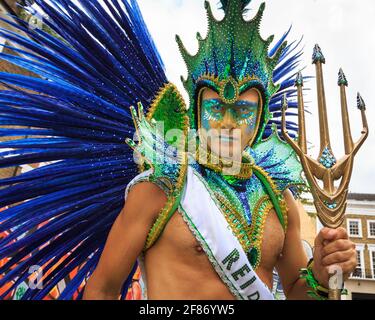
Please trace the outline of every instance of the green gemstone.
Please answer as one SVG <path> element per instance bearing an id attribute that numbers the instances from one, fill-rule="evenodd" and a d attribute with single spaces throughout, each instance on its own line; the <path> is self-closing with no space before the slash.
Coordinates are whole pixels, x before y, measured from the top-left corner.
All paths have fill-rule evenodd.
<path id="1" fill-rule="evenodd" d="M 250 262 L 252 266 L 256 265 L 257 259 L 258 261 L 258 253 L 256 249 L 254 248 L 252 248 L 248 254 L 247 253 L 248 259 Z"/>
<path id="2" fill-rule="evenodd" d="M 225 86 L 224 91 L 224 95 L 225 99 L 229 100 L 233 100 L 235 98 L 236 94 L 236 90 L 232 82 L 229 81 Z"/>

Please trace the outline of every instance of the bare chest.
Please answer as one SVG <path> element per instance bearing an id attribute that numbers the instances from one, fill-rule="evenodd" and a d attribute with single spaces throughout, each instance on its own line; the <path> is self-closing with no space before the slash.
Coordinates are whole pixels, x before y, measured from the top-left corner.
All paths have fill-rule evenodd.
<path id="1" fill-rule="evenodd" d="M 264 227 L 262 240 L 261 253 L 261 263 L 259 268 L 267 271 L 272 272 L 278 260 L 282 253 L 284 245 L 285 239 L 285 234 L 277 215 L 273 209 L 268 216 Z"/>
<path id="2" fill-rule="evenodd" d="M 178 211 L 177 211 L 170 220 L 157 244 L 158 246 L 161 245 L 172 254 L 184 261 L 194 261 L 194 265 L 209 263 L 203 249 Z M 263 232 L 261 251 L 261 260 L 260 269 L 265 269 L 265 271 L 272 271 L 283 249 L 284 243 L 284 232 L 275 212 L 271 211 L 267 218 Z"/>

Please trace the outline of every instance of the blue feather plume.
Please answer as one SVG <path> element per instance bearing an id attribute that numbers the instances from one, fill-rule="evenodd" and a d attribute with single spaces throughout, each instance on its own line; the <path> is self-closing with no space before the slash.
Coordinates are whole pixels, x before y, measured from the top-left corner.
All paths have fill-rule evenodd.
<path id="1" fill-rule="evenodd" d="M 40 29 L 30 30 L 22 23 L 18 24 L 6 19 L 1 19 L 11 26 L 25 33 L 27 38 L 7 29 L 0 29 L 0 36 L 17 45 L 17 48 L 5 46 L 22 55 L 18 56 L 1 53 L 0 58 L 33 72 L 38 78 L 0 72 L 0 80 L 8 89 L 0 92 L 0 137 L 15 137 L 17 139 L 0 143 L 0 157 L 0 169 L 32 163 L 52 162 L 48 165 L 17 176 L 0 180 L 0 207 L 10 206 L 0 216 L 0 232 L 12 230 L 8 235 L 0 240 L 0 259 L 11 258 L 0 269 L 0 289 L 12 283 L 0 298 L 4 298 L 20 284 L 30 278 L 29 267 L 33 265 L 42 266 L 44 276 L 42 290 L 27 290 L 22 299 L 43 299 L 61 281 L 78 267 L 78 273 L 60 294 L 60 299 L 72 299 L 77 293 L 82 296 L 80 289 L 89 275 L 94 271 L 112 225 L 123 207 L 125 186 L 139 172 L 133 160 L 133 152 L 124 142 L 126 138 L 133 138 L 134 128 L 128 107 L 140 101 L 148 107 L 158 91 L 167 81 L 162 61 L 151 38 L 135 0 L 106 0 L 102 3 L 96 1 L 80 0 L 79 6 L 71 1 L 57 0 L 46 1 L 36 0 L 37 5 L 50 17 L 45 22 L 59 37 L 54 37 Z M 123 298 L 135 271 L 135 267 L 123 285 Z M 17 138 L 28 135 L 28 139 Z M 12 128 L 2 126 L 18 126 Z"/>
<path id="2" fill-rule="evenodd" d="M 287 46 L 280 57 L 279 62 L 273 73 L 273 79 L 274 83 L 280 85 L 279 90 L 270 99 L 269 107 L 272 117 L 266 127 L 263 137 L 265 139 L 269 137 L 273 132 L 272 128 L 275 124 L 279 135 L 283 140 L 281 131 L 282 123 L 281 124 L 282 110 L 282 99 L 285 94 L 289 101 L 288 108 L 288 112 L 286 112 L 286 127 L 291 137 L 295 138 L 298 133 L 298 125 L 294 120 L 298 115 L 298 105 L 296 97 L 297 93 L 295 86 L 295 79 L 297 74 L 300 70 L 299 67 L 303 50 L 299 49 L 302 39 L 297 42 L 295 41 Z M 280 38 L 269 52 L 269 56 L 272 57 L 286 40 L 291 30 L 291 26 L 286 33 Z M 309 77 L 304 77 L 305 81 L 311 78 Z"/>

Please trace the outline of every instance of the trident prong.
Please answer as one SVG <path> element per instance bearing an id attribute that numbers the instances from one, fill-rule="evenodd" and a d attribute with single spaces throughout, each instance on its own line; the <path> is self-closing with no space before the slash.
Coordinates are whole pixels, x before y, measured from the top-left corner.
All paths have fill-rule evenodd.
<path id="1" fill-rule="evenodd" d="M 316 44 L 314 48 L 313 57 L 313 63 L 316 67 L 316 73 L 317 91 L 318 97 L 319 119 L 319 123 L 321 135 L 320 136 L 320 157 L 322 157 L 324 152 L 328 150 L 332 153 L 329 130 L 325 91 L 323 75 L 322 65 L 325 64 L 325 58 L 318 44 Z"/>
<path id="2" fill-rule="evenodd" d="M 299 72 L 296 79 L 295 84 L 297 88 L 298 98 L 298 103 L 300 110 L 299 114 L 298 115 L 298 122 L 300 130 L 299 132 L 298 143 L 303 153 L 306 154 L 307 152 L 307 146 L 305 118 L 305 111 L 303 93 L 303 77 L 301 72 Z"/>
<path id="3" fill-rule="evenodd" d="M 311 191 L 314 199 L 314 204 L 317 210 L 318 216 L 324 226 L 331 228 L 337 228 L 343 224 L 347 203 L 348 189 L 353 169 L 354 158 L 357 153 L 367 138 L 369 133 L 366 115 L 366 106 L 360 94 L 357 97 L 357 105 L 361 112 L 363 126 L 362 135 L 358 142 L 354 143 L 351 135 L 346 93 L 345 88 L 348 84 L 345 75 L 340 68 L 338 83 L 340 87 L 342 119 L 345 149 L 345 156 L 337 161 L 333 154 L 330 143 L 328 121 L 324 86 L 322 65 L 326 62 L 319 45 L 314 47 L 313 62 L 316 66 L 318 99 L 318 106 L 320 130 L 320 153 L 317 161 L 307 154 L 307 145 L 305 121 L 305 109 L 303 99 L 303 78 L 301 73 L 298 73 L 295 84 L 297 88 L 298 97 L 299 130 L 298 139 L 298 143 L 289 136 L 286 127 L 286 110 L 288 106 L 288 102 L 285 94 L 283 101 L 282 124 L 282 131 L 284 138 L 292 147 L 300 158 L 307 180 L 311 187 Z M 335 182 L 342 179 L 337 189 L 335 186 Z M 319 186 L 319 181 L 323 181 L 323 187 Z"/>
<path id="4" fill-rule="evenodd" d="M 348 87 L 348 82 L 344 73 L 342 69 L 340 68 L 339 72 L 338 83 L 340 90 L 341 106 L 342 118 L 343 134 L 344 138 L 345 154 L 348 155 L 353 151 L 354 145 L 352 137 L 349 118 L 347 101 L 346 90 L 347 85 Z"/>
<path id="5" fill-rule="evenodd" d="M 359 92 L 357 95 L 357 106 L 358 108 L 361 112 L 362 123 L 363 127 L 359 141 L 354 145 L 354 148 L 353 153 L 356 154 L 359 150 L 368 137 L 369 133 L 369 131 L 366 113 L 366 106 L 364 101 Z"/>

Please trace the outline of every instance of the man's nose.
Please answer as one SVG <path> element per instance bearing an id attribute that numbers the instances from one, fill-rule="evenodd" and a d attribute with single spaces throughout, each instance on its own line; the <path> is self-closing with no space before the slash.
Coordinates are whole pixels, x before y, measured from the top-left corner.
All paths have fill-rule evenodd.
<path id="1" fill-rule="evenodd" d="M 227 109 L 224 115 L 224 117 L 222 123 L 222 129 L 226 129 L 231 130 L 235 128 L 236 128 L 236 124 L 234 116 L 231 110 L 232 109 Z"/>

